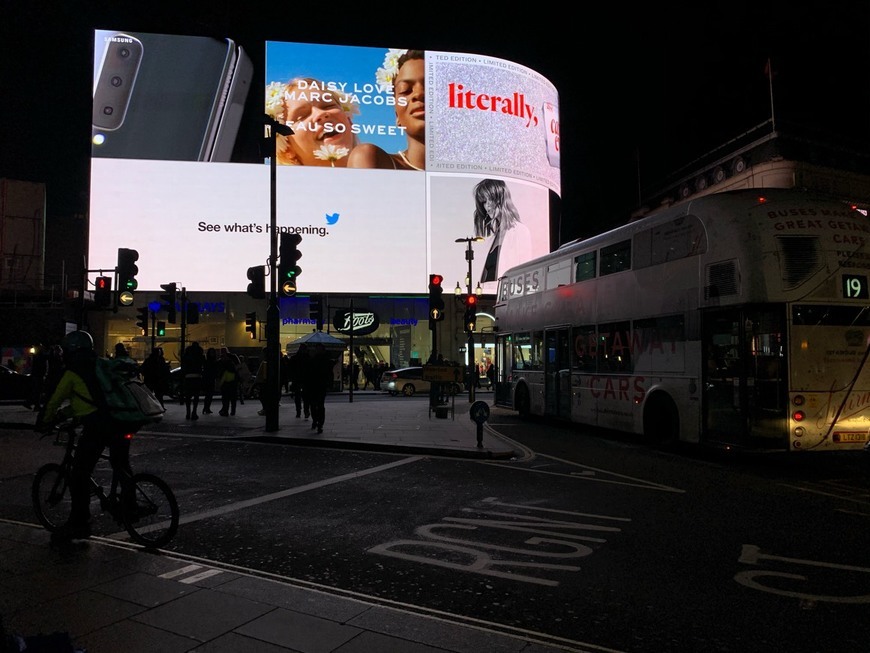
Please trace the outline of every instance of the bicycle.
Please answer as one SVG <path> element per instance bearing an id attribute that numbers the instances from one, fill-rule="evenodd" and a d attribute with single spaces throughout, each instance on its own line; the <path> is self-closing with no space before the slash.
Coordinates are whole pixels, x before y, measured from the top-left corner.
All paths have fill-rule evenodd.
<path id="1" fill-rule="evenodd" d="M 173 492 L 166 482 L 153 474 L 141 472 L 132 474 L 130 486 L 135 492 L 135 507 L 129 506 L 121 500 L 121 474 L 113 469 L 111 482 L 108 492 L 92 475 L 90 481 L 92 494 L 98 497 L 102 511 L 110 515 L 129 535 L 133 541 L 149 549 L 165 546 L 176 534 L 179 523 L 179 508 Z M 80 425 L 77 421 L 69 419 L 58 423 L 47 435 L 55 434 L 54 444 L 66 447 L 61 463 L 48 463 L 40 467 L 34 478 L 32 486 L 32 502 L 38 520 L 48 531 L 53 533 L 66 523 L 72 510 L 69 484 Z M 105 451 L 99 458 L 107 461 L 110 457 Z M 123 437 L 132 438 L 132 433 Z"/>

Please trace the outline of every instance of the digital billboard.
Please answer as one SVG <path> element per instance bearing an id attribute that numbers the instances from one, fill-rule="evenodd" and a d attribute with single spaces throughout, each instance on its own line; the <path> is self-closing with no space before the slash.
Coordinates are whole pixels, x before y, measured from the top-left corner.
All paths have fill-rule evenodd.
<path id="1" fill-rule="evenodd" d="M 95 33 L 89 268 L 114 266 L 118 246 L 139 250 L 139 289 L 154 290 L 171 280 L 197 291 L 241 291 L 247 287 L 246 268 L 266 263 L 270 251 L 272 167 L 270 147 L 275 146 L 276 230 L 302 234 L 299 286 L 300 293 L 425 294 L 430 272 L 444 275 L 446 284 L 463 283 L 467 273 L 466 245 L 455 240 L 480 235 L 485 240 L 474 243 L 473 284 L 495 294 L 498 278 L 508 267 L 549 252 L 552 212 L 560 195 L 558 94 L 552 83 L 526 67 L 488 56 L 423 50 L 274 42 L 265 42 L 265 69 L 257 71 L 245 49 L 230 39 L 101 30 Z M 260 146 L 261 135 L 239 130 L 243 117 L 275 120 L 293 132 Z"/>

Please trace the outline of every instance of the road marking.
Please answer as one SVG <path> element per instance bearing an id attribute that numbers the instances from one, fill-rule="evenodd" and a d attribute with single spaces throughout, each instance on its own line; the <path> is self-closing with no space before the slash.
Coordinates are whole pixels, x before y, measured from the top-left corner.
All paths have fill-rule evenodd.
<path id="1" fill-rule="evenodd" d="M 201 565 L 190 565 L 168 572 L 159 576 L 161 578 L 170 579 L 196 571 L 203 568 Z"/>
<path id="2" fill-rule="evenodd" d="M 407 464 L 423 460 L 426 456 L 413 456 L 404 459 L 367 469 L 350 473 L 258 497 L 237 502 L 218 508 L 181 516 L 179 523 L 186 524 L 205 519 L 224 515 L 235 511 L 242 510 L 265 503 L 350 480 L 374 474 Z"/>
<path id="3" fill-rule="evenodd" d="M 603 469 L 577 463 L 556 457 L 538 453 L 536 457 L 549 459 L 573 467 L 580 467 L 582 471 L 559 472 L 546 470 L 539 466 L 532 468 L 527 468 L 520 466 L 506 466 L 503 468 L 522 472 L 546 474 L 613 484 L 627 485 L 627 486 L 678 493 L 685 493 L 685 490 L 621 474 Z"/>
<path id="4" fill-rule="evenodd" d="M 759 569 L 738 572 L 734 577 L 735 581 L 749 588 L 781 596 L 799 599 L 810 606 L 819 601 L 840 604 L 870 604 L 870 594 L 858 595 L 833 595 L 813 594 L 803 590 L 807 590 L 808 577 L 802 574 L 771 570 Z M 764 561 L 768 563 L 780 563 L 797 567 L 796 571 L 801 571 L 801 567 L 820 568 L 828 570 L 870 574 L 870 568 L 836 563 L 788 557 L 762 553 L 759 546 L 744 544 L 738 562 L 743 564 L 758 565 Z M 784 588 L 785 581 L 796 581 L 794 591 Z M 773 583 L 767 584 L 762 580 L 775 579 Z"/>
<path id="5" fill-rule="evenodd" d="M 494 497 L 487 497 L 472 508 L 462 508 L 462 512 L 474 514 L 478 517 L 443 517 L 441 523 L 421 525 L 413 533 L 422 539 L 399 539 L 369 548 L 367 552 L 412 562 L 554 588 L 560 584 L 557 579 L 542 577 L 543 571 L 576 572 L 582 568 L 573 564 L 527 561 L 528 557 L 569 561 L 588 556 L 607 542 L 606 538 L 582 533 L 590 532 L 600 535 L 621 533 L 622 529 L 616 524 L 630 524 L 631 518 L 547 508 L 541 506 L 502 502 Z M 527 533 L 531 536 L 517 535 L 518 542 L 513 545 L 497 544 L 489 540 L 493 531 Z M 454 537 L 442 532 L 459 531 Z M 588 542 L 597 548 L 579 542 Z M 503 510 L 488 510 L 497 507 Z"/>
<path id="6" fill-rule="evenodd" d="M 210 577 L 223 573 L 225 571 L 218 569 L 205 569 L 199 573 L 189 576 L 178 581 L 185 584 L 192 584 Z M 159 575 L 158 578 L 169 579 L 174 579 L 204 568 L 200 565 L 192 564 L 194 565 L 188 565 L 172 571 Z"/>

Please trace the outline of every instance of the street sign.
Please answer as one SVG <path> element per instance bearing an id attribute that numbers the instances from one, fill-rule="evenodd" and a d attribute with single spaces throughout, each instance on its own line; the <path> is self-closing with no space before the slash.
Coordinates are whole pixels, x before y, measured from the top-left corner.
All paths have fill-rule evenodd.
<path id="1" fill-rule="evenodd" d="M 490 414 L 490 410 L 487 404 L 483 401 L 476 401 L 470 406 L 469 412 L 471 420 L 480 425 L 486 422 Z"/>
<path id="2" fill-rule="evenodd" d="M 463 368 L 458 366 L 425 364 L 423 366 L 422 377 L 424 381 L 447 383 L 453 382 L 458 383 L 463 383 Z"/>

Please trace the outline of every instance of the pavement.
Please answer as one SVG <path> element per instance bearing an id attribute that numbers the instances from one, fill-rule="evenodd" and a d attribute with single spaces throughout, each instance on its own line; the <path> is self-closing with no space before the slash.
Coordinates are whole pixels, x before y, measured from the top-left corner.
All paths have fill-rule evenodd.
<path id="1" fill-rule="evenodd" d="M 278 577 L 167 551 L 147 552 L 135 545 L 100 537 L 59 549 L 49 546 L 49 533 L 33 524 L 0 520 L 0 618 L 7 631 L 25 637 L 67 632 L 77 649 L 92 653 L 141 652 L 268 653 L 543 653 L 559 651 L 605 650 L 505 626 Z M 266 430 L 258 401 L 238 405 L 236 416 L 222 417 L 216 411 L 195 421 L 185 420 L 184 407 L 168 402 L 164 419 L 148 431 L 182 437 L 231 437 L 284 443 L 295 446 L 335 447 L 487 460 L 520 460 L 531 452 L 470 419 L 468 395 L 457 398 L 446 418 L 431 414 L 426 399 L 398 397 L 382 400 L 345 392 L 328 396 L 323 434 L 315 434 L 308 419 L 297 419 L 291 397 L 282 397 L 277 429 Z M 33 425 L 34 414 L 22 406 L 0 405 L 0 429 Z M 476 398 L 491 406 L 492 393 L 480 393 Z"/>

